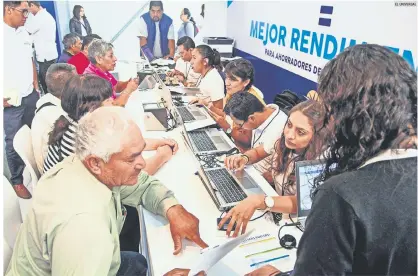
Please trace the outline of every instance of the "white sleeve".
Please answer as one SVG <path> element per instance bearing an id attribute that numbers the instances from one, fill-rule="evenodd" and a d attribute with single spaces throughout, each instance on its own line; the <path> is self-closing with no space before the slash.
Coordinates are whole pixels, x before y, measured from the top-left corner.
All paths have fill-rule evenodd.
<path id="1" fill-rule="evenodd" d="M 271 154 L 274 152 L 274 149 L 277 139 L 266 139 L 266 140 L 263 145 L 263 148 L 266 153 Z"/>
<path id="2" fill-rule="evenodd" d="M 147 39 L 148 35 L 147 26 L 145 21 L 142 16 L 141 18 L 140 16 L 139 25 L 139 36 L 146 37 Z"/>
<path id="3" fill-rule="evenodd" d="M 175 39 L 174 28 L 173 24 L 171 24 L 168 31 L 167 37 L 169 40 L 173 40 Z"/>
<path id="4" fill-rule="evenodd" d="M 220 100 L 224 98 L 224 83 L 222 78 L 216 68 L 213 68 L 211 71 L 214 73 L 208 74 L 206 82 L 205 88 L 207 91 L 206 92 L 210 97 L 212 102 Z"/>

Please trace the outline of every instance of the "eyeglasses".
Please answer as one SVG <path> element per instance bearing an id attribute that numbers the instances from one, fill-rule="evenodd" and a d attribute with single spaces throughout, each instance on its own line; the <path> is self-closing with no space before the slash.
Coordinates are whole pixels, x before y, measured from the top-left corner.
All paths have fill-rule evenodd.
<path id="1" fill-rule="evenodd" d="M 29 13 L 29 10 L 25 9 L 21 10 L 23 9 L 20 9 L 12 7 L 12 9 L 16 10 L 22 13 L 24 17 L 28 17 Z"/>

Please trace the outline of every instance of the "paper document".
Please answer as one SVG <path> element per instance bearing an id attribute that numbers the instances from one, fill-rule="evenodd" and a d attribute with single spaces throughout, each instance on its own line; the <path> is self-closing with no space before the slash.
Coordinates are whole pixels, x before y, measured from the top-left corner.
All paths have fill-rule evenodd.
<path id="1" fill-rule="evenodd" d="M 223 244 L 207 248 L 202 250 L 202 252 L 199 257 L 199 261 L 197 261 L 194 267 L 192 267 L 189 275 L 195 275 L 202 271 L 206 272 L 218 262 L 225 256 L 229 253 L 250 235 L 254 230 L 254 229 L 245 234 L 233 239 L 228 241 Z"/>
<path id="2" fill-rule="evenodd" d="M 21 104 L 21 98 L 18 89 L 14 88 L 10 88 L 5 90 L 4 89 L 3 98 L 9 98 L 11 99 L 7 102 L 13 106 L 20 106 Z"/>

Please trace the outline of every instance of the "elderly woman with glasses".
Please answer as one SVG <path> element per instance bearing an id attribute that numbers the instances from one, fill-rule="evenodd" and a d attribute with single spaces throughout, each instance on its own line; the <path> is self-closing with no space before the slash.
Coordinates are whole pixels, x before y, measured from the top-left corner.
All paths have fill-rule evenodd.
<path id="1" fill-rule="evenodd" d="M 117 59 L 113 51 L 113 46 L 112 44 L 100 39 L 95 39 L 90 45 L 88 49 L 88 58 L 90 62 L 89 66 L 85 69 L 84 74 L 93 74 L 103 78 L 107 80 L 112 86 L 113 92 L 114 104 L 120 106 L 124 106 L 129 98 L 130 94 L 136 90 L 138 86 L 138 80 L 137 78 L 126 81 L 119 81 L 109 72 L 114 70 L 116 63 Z M 115 93 L 121 93 L 118 95 Z"/>

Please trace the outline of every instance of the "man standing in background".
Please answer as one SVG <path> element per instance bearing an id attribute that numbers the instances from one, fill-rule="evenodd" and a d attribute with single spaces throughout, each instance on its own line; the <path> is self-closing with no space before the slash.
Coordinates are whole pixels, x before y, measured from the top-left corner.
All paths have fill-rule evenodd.
<path id="1" fill-rule="evenodd" d="M 25 23 L 29 13 L 28 1 L 4 1 L 3 15 L 4 47 L 4 64 L 3 101 L 4 129 L 6 145 L 6 151 L 7 159 L 11 175 L 10 181 L 16 193 L 19 197 L 27 199 L 31 198 L 31 194 L 23 184 L 23 171 L 25 166 L 23 161 L 13 147 L 13 140 L 15 135 L 22 126 L 26 124 L 30 127 L 33 119 L 37 100 L 39 99 L 36 68 L 33 61 L 31 47 L 27 44 L 28 35 L 25 29 L 21 28 Z"/>
<path id="2" fill-rule="evenodd" d="M 47 12 L 47 10 L 42 7 L 39 1 L 29 1 L 29 10 L 33 15 L 25 26 L 26 29 L 33 38 L 36 54 L 36 59 L 39 65 L 39 79 L 44 93 L 47 93 L 47 89 L 45 81 L 46 72 L 51 64 L 55 63 L 58 56 L 56 41 L 56 23 L 52 15 Z"/>
<path id="3" fill-rule="evenodd" d="M 164 14 L 163 4 L 162 1 L 150 1 L 150 5 L 149 12 L 142 15 L 140 19 L 139 30 L 140 45 L 146 54 L 150 51 L 155 58 L 173 58 L 175 53 L 175 42 L 173 20 L 168 16 Z"/>

